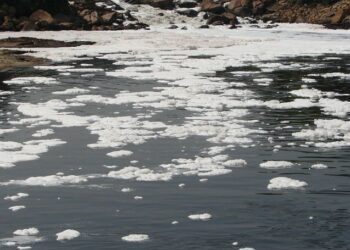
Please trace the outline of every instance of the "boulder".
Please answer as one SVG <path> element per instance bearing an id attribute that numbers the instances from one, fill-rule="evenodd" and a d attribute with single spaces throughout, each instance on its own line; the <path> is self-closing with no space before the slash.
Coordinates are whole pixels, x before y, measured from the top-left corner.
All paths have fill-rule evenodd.
<path id="1" fill-rule="evenodd" d="M 103 14 L 101 17 L 101 21 L 105 24 L 113 24 L 113 22 L 115 22 L 118 18 L 118 14 L 115 12 L 110 12 Z"/>
<path id="2" fill-rule="evenodd" d="M 349 29 L 350 27 L 350 15 L 349 15 L 343 19 L 342 24 L 343 27 Z"/>
<path id="3" fill-rule="evenodd" d="M 208 12 L 216 14 L 220 14 L 225 12 L 225 7 L 224 9 L 223 5 L 226 1 L 227 0 L 222 1 L 210 0 L 203 0 L 200 6 L 202 11 Z"/>
<path id="4" fill-rule="evenodd" d="M 184 15 L 190 17 L 195 17 L 199 14 L 198 13 L 196 10 L 192 9 L 177 9 L 176 12 L 182 15 Z"/>
<path id="5" fill-rule="evenodd" d="M 174 0 L 138 0 L 134 3 L 143 4 L 151 5 L 153 7 L 167 10 L 172 9 L 173 9 L 175 5 L 173 1 Z"/>
<path id="6" fill-rule="evenodd" d="M 251 13 L 252 15 L 252 1 L 248 0 L 231 0 L 227 5 L 227 9 L 234 14 L 238 16 L 249 16 Z"/>
<path id="7" fill-rule="evenodd" d="M 36 22 L 45 22 L 49 24 L 53 23 L 54 21 L 54 19 L 51 15 L 51 14 L 44 10 L 40 9 L 31 14 L 29 18 L 30 20 L 31 21 L 35 23 Z"/>
<path id="8" fill-rule="evenodd" d="M 10 17 L 6 16 L 5 16 L 1 26 L 0 27 L 1 30 L 9 31 L 10 30 L 16 30 L 15 27 L 16 29 L 16 24 L 15 20 Z"/>
<path id="9" fill-rule="evenodd" d="M 231 13 L 225 13 L 221 15 L 219 15 L 213 14 L 209 15 L 209 17 L 207 21 L 207 24 L 216 25 L 229 24 L 233 25 L 237 23 L 237 19 L 235 15 Z"/>
<path id="10" fill-rule="evenodd" d="M 19 30 L 22 31 L 35 31 L 37 28 L 35 24 L 33 22 L 29 21 L 24 21 L 20 23 L 19 26 Z"/>
<path id="11" fill-rule="evenodd" d="M 81 15 L 82 15 L 82 17 L 88 24 L 93 25 L 97 24 L 99 20 L 99 16 L 97 12 L 95 11 L 90 12 L 89 10 L 84 10 Z"/>
<path id="12" fill-rule="evenodd" d="M 176 2 L 177 6 L 179 6 L 181 8 L 193 8 L 197 6 L 199 4 L 194 0 L 180 0 Z"/>

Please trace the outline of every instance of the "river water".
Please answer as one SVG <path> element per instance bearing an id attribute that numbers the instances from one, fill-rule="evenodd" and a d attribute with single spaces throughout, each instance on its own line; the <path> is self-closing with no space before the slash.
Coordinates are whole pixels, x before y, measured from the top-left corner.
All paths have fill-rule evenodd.
<path id="1" fill-rule="evenodd" d="M 0 248 L 9 249 L 99 249 L 228 249 L 291 250 L 350 249 L 350 215 L 350 123 L 349 119 L 350 105 L 350 33 L 343 31 L 327 31 L 316 26 L 287 26 L 270 30 L 247 28 L 235 31 L 220 28 L 204 32 L 200 30 L 176 31 L 160 30 L 121 32 L 66 32 L 28 33 L 29 36 L 97 41 L 96 45 L 73 48 L 33 49 L 35 55 L 52 59 L 51 65 L 1 72 L 0 97 Z M 56 234 L 69 229 L 79 232 L 79 237 L 68 231 L 65 240 L 57 240 Z"/>

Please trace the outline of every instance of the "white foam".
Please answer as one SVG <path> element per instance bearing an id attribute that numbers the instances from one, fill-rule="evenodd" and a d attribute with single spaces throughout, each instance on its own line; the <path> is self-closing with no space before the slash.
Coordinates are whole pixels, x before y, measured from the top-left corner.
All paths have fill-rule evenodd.
<path id="1" fill-rule="evenodd" d="M 39 234 L 39 230 L 37 228 L 31 227 L 33 228 L 21 229 L 17 230 L 13 232 L 14 235 L 23 236 L 34 236 Z"/>
<path id="2" fill-rule="evenodd" d="M 26 208 L 26 206 L 20 205 L 16 206 L 9 207 L 9 211 L 10 210 L 13 212 L 17 212 L 18 211 Z"/>
<path id="3" fill-rule="evenodd" d="M 32 249 L 32 247 L 30 246 L 18 246 L 17 249 L 21 250 L 25 250 Z"/>
<path id="4" fill-rule="evenodd" d="M 7 133 L 11 133 L 15 132 L 19 130 L 18 128 L 11 128 L 9 129 L 0 129 L 0 135 L 7 134 Z"/>
<path id="5" fill-rule="evenodd" d="M 193 220 L 197 220 L 206 221 L 211 219 L 212 217 L 212 215 L 208 213 L 203 213 L 201 214 L 193 214 L 188 216 L 189 219 Z"/>
<path id="6" fill-rule="evenodd" d="M 4 200 L 17 201 L 23 198 L 25 198 L 29 196 L 29 194 L 25 193 L 17 193 L 17 194 L 12 196 L 8 196 L 4 197 Z"/>
<path id="7" fill-rule="evenodd" d="M 51 129 L 44 129 L 37 131 L 31 136 L 36 137 L 44 137 L 52 134 L 55 132 Z"/>
<path id="8" fill-rule="evenodd" d="M 146 168 L 141 168 L 130 166 L 117 171 L 110 171 L 107 176 L 112 178 L 128 180 L 134 179 L 138 181 L 169 181 L 172 177 L 173 176 L 169 173 L 157 173 L 154 171 L 150 169 Z"/>
<path id="9" fill-rule="evenodd" d="M 70 95 L 81 94 L 85 94 L 90 92 L 90 90 L 74 87 L 74 88 L 67 89 L 62 91 L 58 91 L 52 92 L 52 94 L 57 95 Z"/>
<path id="10" fill-rule="evenodd" d="M 270 190 L 274 190 L 293 189 L 303 189 L 308 185 L 306 182 L 293 179 L 286 177 L 278 177 L 271 179 L 270 182 L 267 187 Z"/>
<path id="11" fill-rule="evenodd" d="M 11 180 L 7 182 L 4 182 L 0 183 L 0 185 L 10 185 L 29 186 L 42 186 L 46 187 L 55 186 L 59 186 L 69 184 L 78 184 L 83 183 L 88 181 L 87 177 L 72 175 L 65 176 L 57 175 L 51 175 L 47 176 L 44 176 L 30 177 L 26 179 L 22 180 Z"/>
<path id="12" fill-rule="evenodd" d="M 58 241 L 65 241 L 72 240 L 80 236 L 80 232 L 76 230 L 70 229 L 66 229 L 68 230 L 65 230 L 56 234 L 57 238 L 55 239 Z"/>
<path id="13" fill-rule="evenodd" d="M 129 156 L 133 154 L 133 152 L 132 151 L 124 150 L 118 150 L 120 151 L 115 151 L 108 153 L 107 152 L 107 156 L 115 158 L 121 158 L 119 157 Z"/>
<path id="14" fill-rule="evenodd" d="M 261 168 L 270 169 L 280 169 L 289 168 L 293 167 L 294 164 L 290 162 L 286 161 L 266 161 L 268 162 L 261 163 L 260 166 Z"/>
<path id="15" fill-rule="evenodd" d="M 142 242 L 150 240 L 149 236 L 146 234 L 130 234 L 126 236 L 124 236 L 121 238 L 123 241 L 132 242 Z"/>
<path id="16" fill-rule="evenodd" d="M 0 96 L 3 96 L 12 95 L 16 93 L 13 91 L 1 91 L 0 89 Z"/>
<path id="17" fill-rule="evenodd" d="M 329 167 L 327 165 L 323 164 L 318 163 L 320 164 L 315 164 L 311 165 L 311 169 L 326 169 Z"/>
<path id="18" fill-rule="evenodd" d="M 52 139 L 48 140 L 36 140 L 28 141 L 23 143 L 11 142 L 0 142 L 0 168 L 9 168 L 15 166 L 15 163 L 25 161 L 30 161 L 39 159 L 41 154 L 48 152 L 49 148 L 60 145 L 67 143 L 59 139 Z"/>
<path id="19" fill-rule="evenodd" d="M 58 84 L 57 80 L 55 78 L 49 77 L 17 77 L 19 78 L 14 78 L 10 80 L 3 81 L 5 84 L 10 85 L 27 85 L 31 84 L 48 85 L 53 85 Z"/>

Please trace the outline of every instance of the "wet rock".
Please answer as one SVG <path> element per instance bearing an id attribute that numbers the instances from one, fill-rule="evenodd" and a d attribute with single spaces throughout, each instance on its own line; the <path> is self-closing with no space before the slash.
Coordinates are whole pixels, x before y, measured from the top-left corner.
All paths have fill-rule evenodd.
<path id="1" fill-rule="evenodd" d="M 79 30 L 112 30 L 146 28 L 148 25 L 140 24 L 128 11 L 118 12 L 123 9 L 111 0 L 100 0 L 105 4 L 96 4 L 95 0 L 65 0 L 0 0 L 0 30 L 6 31 L 35 30 L 66 30 L 70 29 Z"/>
<path id="2" fill-rule="evenodd" d="M 133 1 L 133 3 L 138 4 L 144 4 L 151 5 L 153 7 L 167 10 L 172 9 L 173 9 L 175 5 L 173 1 L 174 0 L 135 0 L 137 1 Z"/>
<path id="3" fill-rule="evenodd" d="M 221 15 L 211 14 L 210 13 L 208 20 L 207 19 L 207 24 L 217 25 L 228 24 L 234 24 L 238 23 L 237 19 L 235 15 L 231 13 L 225 13 Z"/>
<path id="4" fill-rule="evenodd" d="M 198 5 L 197 1 L 193 0 L 180 0 L 176 2 L 176 5 L 181 8 L 193 8 L 197 6 Z"/>
<path id="5" fill-rule="evenodd" d="M 49 24 L 53 23 L 54 21 L 54 19 L 51 14 L 44 10 L 40 9 L 31 14 L 29 18 L 30 20 L 31 21 L 35 23 L 38 22 L 45 22 Z"/>
<path id="6" fill-rule="evenodd" d="M 168 29 L 177 29 L 178 27 L 179 26 L 172 24 L 174 25 L 169 26 Z"/>
<path id="7" fill-rule="evenodd" d="M 122 16 L 117 16 L 119 15 L 115 12 L 110 12 L 108 13 L 107 13 L 101 16 L 101 21 L 106 24 L 111 24 L 117 20 L 119 18 L 117 17 L 122 18 L 124 17 Z"/>
<path id="8" fill-rule="evenodd" d="M 192 9 L 177 9 L 177 13 L 190 17 L 194 17 L 198 16 L 198 12 L 196 10 Z"/>
<path id="9" fill-rule="evenodd" d="M 37 27 L 33 22 L 28 20 L 25 20 L 21 22 L 18 26 L 17 30 L 24 31 L 34 31 L 38 28 Z"/>
<path id="10" fill-rule="evenodd" d="M 214 0 L 203 0 L 200 7 L 201 7 L 201 10 L 204 11 L 216 14 L 221 14 L 225 12 L 225 8 L 223 7 L 223 3 L 227 1 L 225 0 L 218 1 Z"/>
<path id="11" fill-rule="evenodd" d="M 199 26 L 200 29 L 209 29 L 209 25 L 205 25 L 207 24 Z"/>

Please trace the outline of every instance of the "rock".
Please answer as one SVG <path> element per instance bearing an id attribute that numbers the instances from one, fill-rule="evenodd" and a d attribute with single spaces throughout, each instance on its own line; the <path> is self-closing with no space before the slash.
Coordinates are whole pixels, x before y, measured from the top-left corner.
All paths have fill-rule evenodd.
<path id="1" fill-rule="evenodd" d="M 226 24 L 234 24 L 238 23 L 235 15 L 231 13 L 223 13 L 225 14 L 218 15 L 214 14 L 210 14 L 208 20 L 207 19 L 207 24 L 217 25 Z"/>
<path id="2" fill-rule="evenodd" d="M 177 29 L 178 27 L 179 26 L 172 24 L 174 25 L 169 26 L 168 29 Z"/>
<path id="3" fill-rule="evenodd" d="M 177 6 L 179 6 L 181 8 L 193 8 L 197 6 L 199 4 L 194 0 L 178 0 L 180 1 L 176 2 Z"/>
<path id="4" fill-rule="evenodd" d="M 247 16 L 251 14 L 252 12 L 252 1 L 248 0 L 231 0 L 229 4 L 227 5 L 227 9 L 233 13 L 234 14 L 240 16 Z"/>
<path id="5" fill-rule="evenodd" d="M 118 14 L 115 12 L 111 12 L 107 13 L 101 16 L 101 21 L 106 24 L 111 24 L 117 20 L 118 18 Z"/>
<path id="6" fill-rule="evenodd" d="M 202 25 L 198 27 L 201 29 L 208 29 L 209 27 L 209 25 Z"/>
<path id="7" fill-rule="evenodd" d="M 237 26 L 234 24 L 233 24 L 228 28 L 231 29 L 237 29 Z"/>
<path id="8" fill-rule="evenodd" d="M 133 29 L 146 28 L 147 25 L 139 23 L 136 18 L 131 15 L 130 11 L 117 12 L 123 9 L 111 0 L 103 0 L 103 4 L 96 5 L 97 0 L 0 0 L 0 30 L 9 31 L 32 30 L 65 30 L 69 29 L 82 30 L 108 30 Z M 172 0 L 137 0 L 140 1 L 147 1 L 155 3 L 162 3 L 167 2 L 173 3 Z M 133 23 L 124 25 L 125 19 Z"/>
<path id="9" fill-rule="evenodd" d="M 0 25 L 1 30 L 9 31 L 10 30 L 17 30 L 15 29 L 16 25 L 15 20 L 9 17 L 10 16 L 5 16 L 3 22 L 1 26 Z"/>
<path id="10" fill-rule="evenodd" d="M 350 15 L 349 15 L 343 19 L 342 24 L 343 28 L 349 29 L 350 27 Z"/>
<path id="11" fill-rule="evenodd" d="M 223 1 L 207 0 L 203 0 L 200 6 L 202 11 L 204 11 L 216 14 L 221 14 L 225 12 L 225 8 L 223 7 L 223 3 L 227 1 Z"/>
<path id="12" fill-rule="evenodd" d="M 99 21 L 99 16 L 97 12 L 98 11 L 94 11 L 84 10 L 81 15 L 82 15 L 82 18 L 90 25 L 94 25 L 98 23 Z"/>
<path id="13" fill-rule="evenodd" d="M 36 22 L 45 22 L 49 24 L 53 23 L 54 21 L 53 16 L 52 18 L 51 14 L 44 10 L 40 9 L 31 14 L 29 18 L 30 20 L 31 21 L 35 23 Z"/>
<path id="14" fill-rule="evenodd" d="M 182 15 L 184 15 L 190 17 L 196 17 L 198 14 L 198 12 L 193 9 L 178 9 L 176 12 Z"/>
<path id="15" fill-rule="evenodd" d="M 168 9 L 173 9 L 175 5 L 173 1 L 174 0 L 138 0 L 133 3 L 142 4 L 147 4 L 152 6 L 153 7 L 163 9 L 170 10 Z"/>

